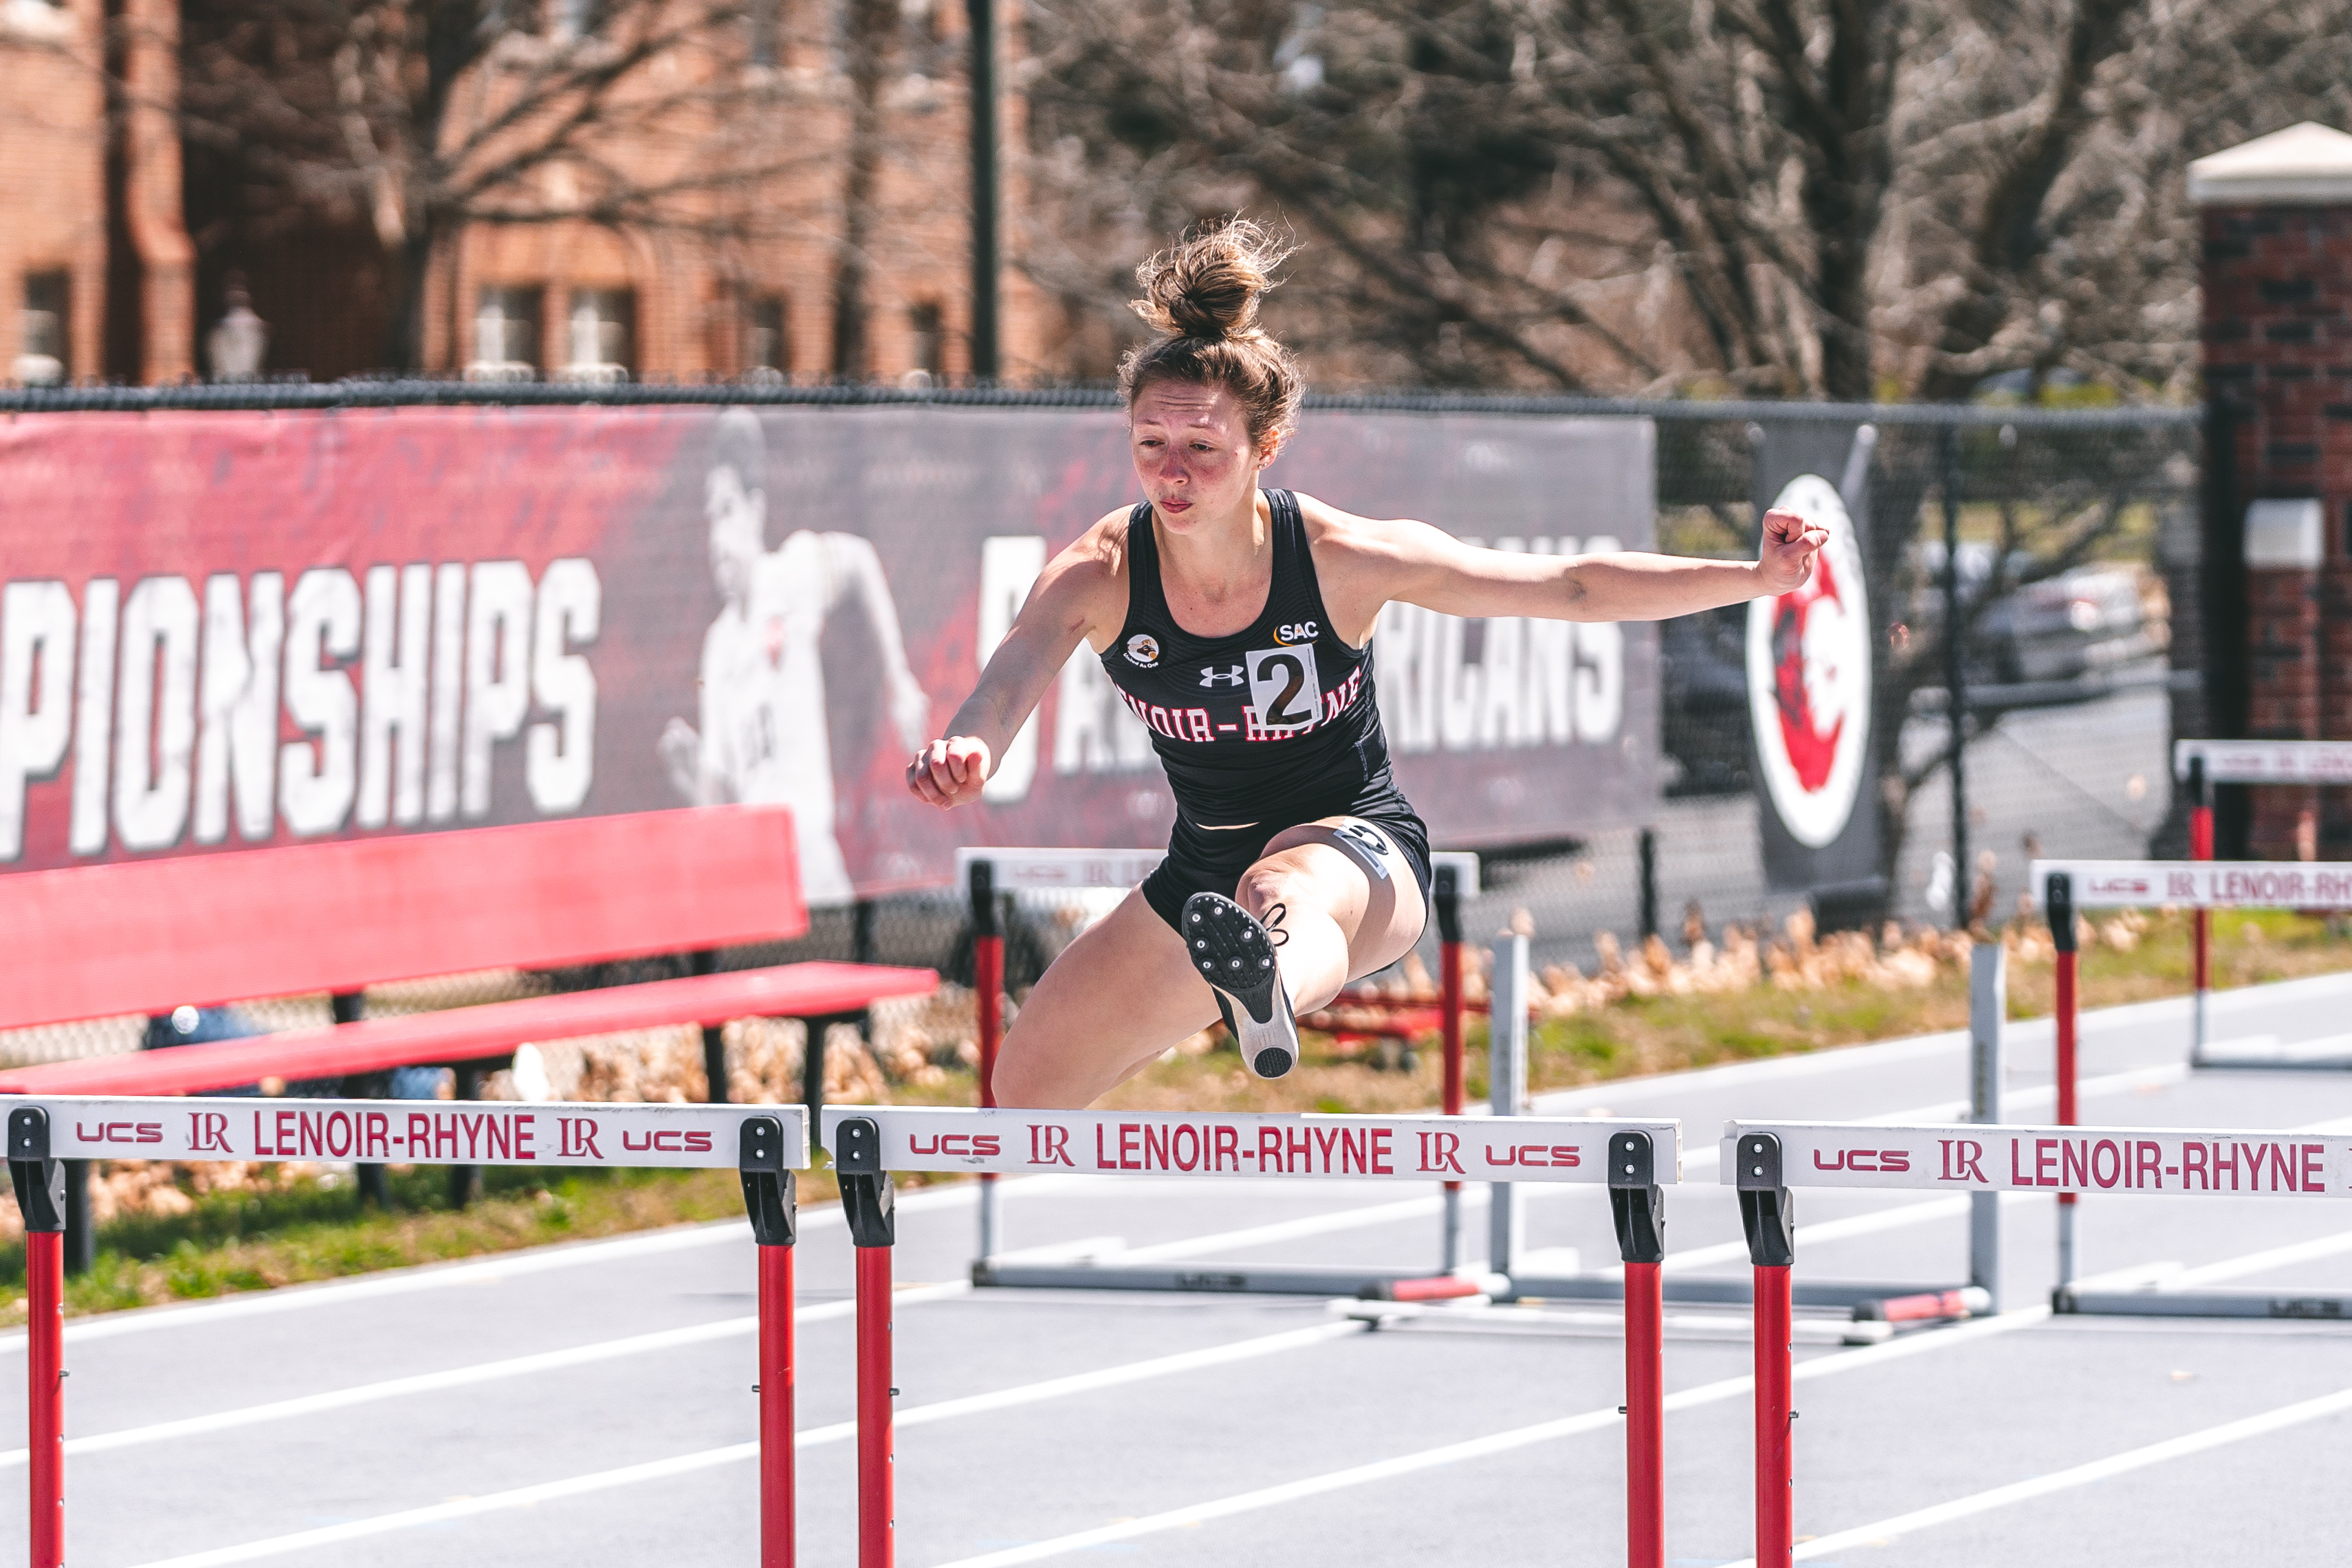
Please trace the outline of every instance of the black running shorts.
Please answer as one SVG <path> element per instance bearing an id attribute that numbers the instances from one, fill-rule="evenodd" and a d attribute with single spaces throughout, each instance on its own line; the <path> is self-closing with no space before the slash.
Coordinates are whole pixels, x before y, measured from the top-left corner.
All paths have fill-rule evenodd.
<path id="1" fill-rule="evenodd" d="M 1179 814 L 1171 834 L 1168 855 L 1140 886 L 1148 904 L 1171 929 L 1178 929 L 1181 908 L 1192 894 L 1207 891 L 1233 898 L 1241 875 L 1264 855 L 1268 841 L 1297 823 L 1257 823 L 1246 828 L 1222 831 L 1202 830 Z M 1338 832 L 1348 841 L 1369 875 L 1379 879 L 1401 870 L 1410 873 L 1421 891 L 1425 919 L 1430 905 L 1432 877 L 1427 829 L 1416 814 L 1400 802 L 1399 808 L 1350 814 Z"/>

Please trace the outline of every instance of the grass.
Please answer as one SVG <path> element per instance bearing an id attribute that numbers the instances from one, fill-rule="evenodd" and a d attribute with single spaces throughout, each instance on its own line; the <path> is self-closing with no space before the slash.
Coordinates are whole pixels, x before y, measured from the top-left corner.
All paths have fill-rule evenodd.
<path id="1" fill-rule="evenodd" d="M 462 1212 L 446 1207 L 446 1173 L 427 1167 L 393 1173 L 391 1209 L 364 1208 L 352 1184 L 326 1176 L 257 1193 L 212 1193 L 177 1217 L 123 1216 L 100 1227 L 97 1267 L 68 1283 L 68 1312 L 78 1314 L 190 1300 L 741 1215 L 740 1187 L 732 1171 L 485 1169 L 483 1197 Z M 1532 1035 L 1530 1084 L 1538 1091 L 1958 1028 L 1967 1022 L 1967 977 L 1948 969 L 1931 986 L 1895 990 L 1860 983 L 1650 998 L 1546 1021 Z M 1429 1041 L 1411 1063 L 1386 1071 L 1312 1035 L 1298 1070 L 1273 1083 L 1249 1077 L 1229 1050 L 1161 1061 L 1119 1087 L 1104 1103 L 1112 1108 L 1400 1113 L 1436 1103 L 1441 1068 Z M 2343 927 L 2289 912 L 2217 915 L 2212 957 L 2219 988 L 2352 968 L 2352 945 Z M 2156 917 L 2132 949 L 2097 944 L 2082 954 L 2081 991 L 2086 1009 L 2186 993 L 2189 980 L 2189 921 L 2184 915 Z M 2010 965 L 2011 1018 L 2043 1017 L 2051 1009 L 2053 971 L 2049 961 Z M 22 1250 L 0 1251 L 0 1322 L 22 1322 L 25 1311 Z M 1486 1094 L 1484 1022 L 1474 1019 L 1465 1042 L 1465 1088 L 1475 1102 Z M 972 1103 L 971 1075 L 952 1073 L 946 1083 L 905 1100 Z M 801 1201 L 819 1204 L 837 1197 L 828 1171 L 802 1172 Z"/>

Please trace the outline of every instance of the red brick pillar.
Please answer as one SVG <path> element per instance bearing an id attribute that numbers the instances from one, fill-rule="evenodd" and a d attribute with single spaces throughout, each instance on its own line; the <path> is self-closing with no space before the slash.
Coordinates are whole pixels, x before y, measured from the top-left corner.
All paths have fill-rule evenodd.
<path id="1" fill-rule="evenodd" d="M 2352 136 L 2308 122 L 2198 161 L 2189 167 L 2189 193 L 2202 223 L 2202 332 L 2206 389 L 2234 436 L 2234 451 L 2211 455 L 2230 477 L 2221 544 L 2243 549 L 2246 688 L 2236 704 L 2215 693 L 2217 713 L 2240 706 L 2248 737 L 2352 739 Z M 2253 789 L 2247 850 L 2263 858 L 2352 857 L 2352 791 L 2271 789 Z"/>

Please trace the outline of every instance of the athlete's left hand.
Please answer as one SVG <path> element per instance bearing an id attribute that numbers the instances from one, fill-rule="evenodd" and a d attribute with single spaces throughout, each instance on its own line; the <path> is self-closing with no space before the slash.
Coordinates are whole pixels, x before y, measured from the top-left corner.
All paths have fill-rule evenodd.
<path id="1" fill-rule="evenodd" d="M 1812 573 L 1815 558 L 1829 537 L 1826 529 L 1811 524 L 1796 511 L 1777 508 L 1768 511 L 1763 520 L 1758 571 L 1759 596 L 1783 594 L 1802 586 Z"/>

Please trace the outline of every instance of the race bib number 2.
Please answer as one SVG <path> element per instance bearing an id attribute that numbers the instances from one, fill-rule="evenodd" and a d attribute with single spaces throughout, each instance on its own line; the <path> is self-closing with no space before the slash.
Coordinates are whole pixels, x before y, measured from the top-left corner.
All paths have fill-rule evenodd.
<path id="1" fill-rule="evenodd" d="M 1311 727 L 1317 718 L 1322 695 L 1312 646 L 1253 651 L 1246 655 L 1246 673 L 1252 699 L 1249 713 L 1251 738 L 1276 738 L 1298 734 Z"/>

